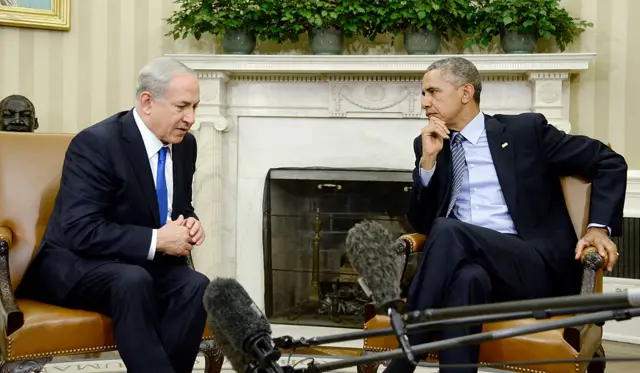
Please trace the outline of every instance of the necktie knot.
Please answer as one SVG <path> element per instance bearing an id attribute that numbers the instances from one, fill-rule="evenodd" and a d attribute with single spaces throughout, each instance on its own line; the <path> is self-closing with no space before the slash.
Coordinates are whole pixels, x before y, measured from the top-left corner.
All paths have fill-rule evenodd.
<path id="1" fill-rule="evenodd" d="M 159 151 L 159 160 L 160 162 L 164 162 L 166 161 L 166 157 L 168 149 L 166 146 L 163 146 Z"/>
<path id="2" fill-rule="evenodd" d="M 453 140 L 453 144 L 458 145 L 462 143 L 466 138 L 462 134 L 458 132 L 459 133 L 456 133 L 454 138 Z"/>

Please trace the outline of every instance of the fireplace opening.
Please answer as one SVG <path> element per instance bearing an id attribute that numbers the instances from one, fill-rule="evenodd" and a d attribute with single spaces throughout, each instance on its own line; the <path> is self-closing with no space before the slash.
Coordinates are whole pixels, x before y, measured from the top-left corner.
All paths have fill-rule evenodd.
<path id="1" fill-rule="evenodd" d="M 348 230 L 356 223 L 365 219 L 378 221 L 396 237 L 413 231 L 406 218 L 408 195 L 412 182 L 411 170 L 392 169 L 283 168 L 270 169 L 265 180 L 263 214 L 263 247 L 265 270 L 265 312 L 271 323 L 355 328 L 362 328 L 364 320 L 364 305 L 370 301 L 357 282 L 357 275 L 350 264 L 345 252 L 345 242 Z"/>

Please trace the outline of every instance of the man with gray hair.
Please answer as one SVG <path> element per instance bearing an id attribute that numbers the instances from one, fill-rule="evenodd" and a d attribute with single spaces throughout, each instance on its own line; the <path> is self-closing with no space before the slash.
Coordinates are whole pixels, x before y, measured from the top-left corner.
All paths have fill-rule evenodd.
<path id="1" fill-rule="evenodd" d="M 70 143 L 64 160 L 59 192 L 39 250 L 18 291 L 27 297 L 68 308 L 95 311 L 112 318 L 115 342 L 128 373 L 186 373 L 192 371 L 206 323 L 206 314 L 202 301 L 209 278 L 187 267 L 187 258 L 194 245 L 202 245 L 205 235 L 192 205 L 192 183 L 196 160 L 196 140 L 188 131 L 195 122 L 195 112 L 199 102 L 199 84 L 196 74 L 177 60 L 164 57 L 151 60 L 139 73 L 136 91 L 136 103 L 133 109 L 118 113 L 79 132 Z"/>
<path id="2" fill-rule="evenodd" d="M 568 135 L 547 122 L 543 115 L 536 113 L 513 115 L 486 115 L 479 108 L 482 86 L 480 73 L 471 62 L 461 57 L 452 57 L 437 61 L 428 68 L 422 80 L 422 104 L 429 121 L 414 141 L 415 164 L 408 214 L 408 219 L 417 232 L 428 235 L 421 260 L 407 294 L 408 311 L 575 294 L 579 293 L 581 278 L 580 254 L 585 247 L 594 246 L 608 261 L 608 271 L 612 270 L 617 258 L 617 248 L 610 238 L 621 230 L 627 175 L 627 165 L 624 158 L 599 141 L 582 136 Z M 586 233 L 579 241 L 567 211 L 559 176 L 582 176 L 592 182 L 589 223 Z M 440 364 L 478 364 L 479 346 L 473 345 L 439 351 Z M 438 333 L 410 334 L 412 345 L 481 332 L 481 325 L 442 330 Z M 385 370 L 389 373 L 413 372 L 415 365 L 405 359 L 396 359 Z M 441 366 L 440 373 L 476 373 L 478 368 L 454 368 Z"/>

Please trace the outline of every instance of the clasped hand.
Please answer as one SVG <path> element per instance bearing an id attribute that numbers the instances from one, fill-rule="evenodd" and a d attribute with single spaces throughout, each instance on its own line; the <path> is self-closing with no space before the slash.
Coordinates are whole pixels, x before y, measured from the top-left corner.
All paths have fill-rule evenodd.
<path id="1" fill-rule="evenodd" d="M 592 227 L 587 229 L 587 233 L 578 242 L 575 249 L 575 259 L 579 261 L 585 248 L 592 246 L 596 248 L 598 252 L 605 260 L 607 264 L 607 271 L 611 272 L 618 259 L 618 252 L 616 244 L 610 240 L 607 228 Z"/>
<path id="2" fill-rule="evenodd" d="M 198 220 L 192 217 L 185 219 L 182 214 L 174 221 L 168 221 L 163 227 L 158 230 L 157 245 L 157 250 L 169 255 L 178 256 L 187 256 L 191 252 L 193 245 L 201 245 L 205 238 L 204 230 Z"/>

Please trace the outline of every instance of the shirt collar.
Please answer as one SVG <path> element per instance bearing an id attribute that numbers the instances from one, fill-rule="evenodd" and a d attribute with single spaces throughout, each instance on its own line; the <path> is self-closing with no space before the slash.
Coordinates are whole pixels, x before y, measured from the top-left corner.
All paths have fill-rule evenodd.
<path id="1" fill-rule="evenodd" d="M 470 142 L 474 145 L 476 145 L 481 135 L 485 129 L 484 113 L 481 111 L 462 129 L 461 133 L 466 140 Z M 456 133 L 451 140 L 457 135 Z"/>
<path id="2" fill-rule="evenodd" d="M 135 122 L 142 136 L 143 142 L 149 159 L 158 153 L 163 146 L 163 144 L 155 135 L 146 125 L 134 107 L 134 109 L 132 109 Z M 169 156 L 171 153 L 171 144 L 167 145 Z"/>

